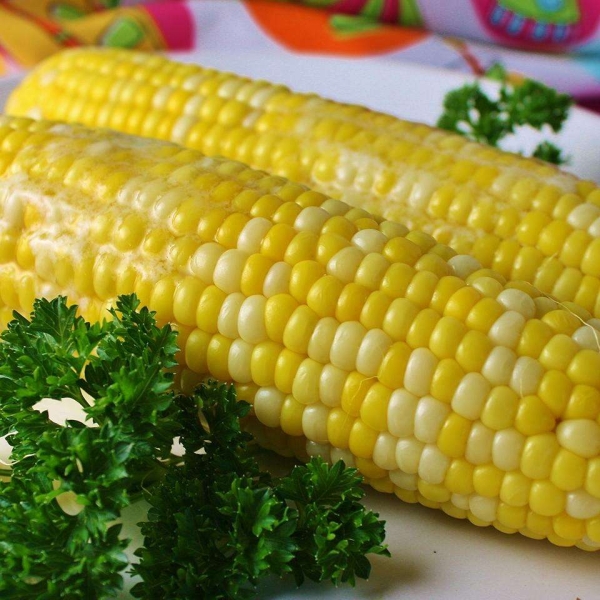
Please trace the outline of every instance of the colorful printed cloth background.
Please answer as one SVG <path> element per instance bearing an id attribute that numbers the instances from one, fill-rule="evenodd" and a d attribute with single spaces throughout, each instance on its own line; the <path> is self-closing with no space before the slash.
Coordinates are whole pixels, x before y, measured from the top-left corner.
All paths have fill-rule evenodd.
<path id="1" fill-rule="evenodd" d="M 281 0 L 167 0 L 148 2 L 138 0 L 0 0 L 0 75 L 27 68 L 61 48 L 88 44 L 162 50 L 292 51 L 350 56 L 379 55 L 387 59 L 396 59 L 483 74 L 492 64 L 500 62 L 510 71 L 539 79 L 563 91 L 571 92 L 580 102 L 600 109 L 600 0 L 301 0 L 297 4 Z"/>

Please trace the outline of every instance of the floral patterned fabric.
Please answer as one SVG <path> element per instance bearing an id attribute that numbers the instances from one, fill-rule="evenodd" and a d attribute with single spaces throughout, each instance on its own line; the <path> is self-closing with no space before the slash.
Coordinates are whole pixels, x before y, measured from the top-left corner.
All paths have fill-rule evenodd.
<path id="1" fill-rule="evenodd" d="M 346 56 L 376 56 L 386 60 L 401 60 L 482 74 L 493 64 L 501 63 L 512 73 L 539 79 L 561 90 L 571 93 L 581 102 L 600 107 L 600 0 L 161 0 L 0 0 L 0 75 L 27 69 L 61 48 L 85 45 L 119 46 L 148 50 L 266 51 L 271 53 L 287 51 Z"/>

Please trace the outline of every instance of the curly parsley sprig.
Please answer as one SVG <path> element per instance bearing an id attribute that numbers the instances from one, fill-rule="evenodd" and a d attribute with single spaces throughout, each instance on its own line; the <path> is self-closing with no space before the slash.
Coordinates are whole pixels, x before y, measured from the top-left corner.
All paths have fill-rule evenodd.
<path id="1" fill-rule="evenodd" d="M 147 523 L 141 524 L 146 543 L 137 553 L 141 561 L 131 569 L 143 580 L 133 588 L 134 596 L 149 599 L 220 598 L 252 598 L 262 576 L 292 573 L 299 585 L 305 578 L 354 583 L 356 577 L 368 577 L 370 566 L 366 554 L 389 555 L 384 545 L 384 523 L 362 506 L 361 476 L 339 463 L 331 467 L 319 459 L 295 468 L 287 478 L 275 479 L 261 469 L 248 448 L 252 436 L 242 430 L 240 422 L 249 412 L 249 404 L 236 401 L 235 388 L 215 382 L 204 383 L 191 398 L 172 390 L 177 345 L 175 332 L 168 326 L 157 328 L 153 313 L 140 306 L 134 295 L 119 298 L 110 321 L 89 325 L 64 298 L 36 301 L 30 320 L 18 314 L 0 338 L 0 430 L 12 447 L 12 472 L 10 481 L 0 486 L 0 597 L 10 599 L 96 599 L 113 597 L 123 586 L 122 574 L 129 564 L 124 551 L 130 541 L 121 539 L 120 512 L 143 490 L 150 507 Z M 68 420 L 63 427 L 35 407 L 43 398 L 72 398 L 80 404 L 86 421 Z M 172 440 L 178 436 L 186 452 L 182 458 L 171 455 Z M 72 510 L 65 510 L 64 499 L 70 497 Z"/>
<path id="2" fill-rule="evenodd" d="M 561 93 L 537 81 L 526 79 L 518 84 L 509 84 L 506 70 L 498 64 L 488 71 L 487 76 L 500 82 L 500 87 L 497 97 L 491 97 L 482 90 L 479 82 L 465 85 L 446 94 L 443 105 L 444 111 L 438 120 L 437 127 L 457 133 L 476 141 L 497 147 L 500 141 L 508 135 L 516 132 L 520 127 L 529 126 L 540 131 L 548 126 L 555 134 L 561 130 L 568 116 L 573 100 L 569 95 Z M 560 149 L 550 142 L 544 141 L 533 151 L 533 156 L 557 164 L 562 164 L 567 162 Z"/>

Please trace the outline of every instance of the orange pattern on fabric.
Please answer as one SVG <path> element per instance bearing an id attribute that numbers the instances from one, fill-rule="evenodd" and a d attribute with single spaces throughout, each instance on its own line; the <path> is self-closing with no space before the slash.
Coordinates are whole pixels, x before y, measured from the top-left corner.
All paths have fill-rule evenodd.
<path id="1" fill-rule="evenodd" d="M 274 3 L 267 0 L 245 0 L 246 8 L 257 24 L 272 38 L 290 50 L 301 52 L 313 52 L 352 56 L 364 56 L 387 53 L 410 46 L 430 35 L 420 30 L 382 25 L 362 32 L 342 33 L 336 32 L 331 25 L 331 16 L 326 12 L 308 7 Z"/>

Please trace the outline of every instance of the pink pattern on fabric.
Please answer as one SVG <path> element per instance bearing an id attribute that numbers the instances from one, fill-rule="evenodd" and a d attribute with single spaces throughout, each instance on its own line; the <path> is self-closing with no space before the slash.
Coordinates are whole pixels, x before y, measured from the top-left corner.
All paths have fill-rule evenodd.
<path id="1" fill-rule="evenodd" d="M 185 50 L 192 49 L 194 45 L 195 34 L 194 29 L 194 19 L 188 7 L 182 2 L 170 0 L 171 1 L 154 2 L 149 4 L 145 4 L 142 8 L 149 14 L 156 23 L 164 38 L 168 49 L 175 50 Z"/>
<path id="2" fill-rule="evenodd" d="M 399 0 L 385 0 L 384 6 L 381 15 L 381 20 L 388 22 L 397 22 L 398 20 L 399 14 L 398 10 L 399 6 Z"/>
<path id="3" fill-rule="evenodd" d="M 537 18 L 522 15 L 505 6 L 502 0 L 471 0 L 475 7 L 478 15 L 483 26 L 492 37 L 504 44 L 529 49 L 540 49 L 561 50 L 570 46 L 583 43 L 596 32 L 600 19 L 600 2 L 596 0 L 565 0 L 575 5 L 580 15 L 579 21 L 574 23 L 566 23 L 552 22 L 549 16 L 547 20 L 543 17 L 543 9 L 538 9 L 541 15 Z"/>

